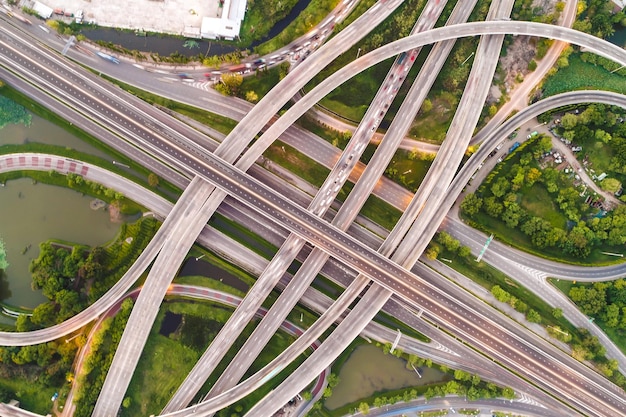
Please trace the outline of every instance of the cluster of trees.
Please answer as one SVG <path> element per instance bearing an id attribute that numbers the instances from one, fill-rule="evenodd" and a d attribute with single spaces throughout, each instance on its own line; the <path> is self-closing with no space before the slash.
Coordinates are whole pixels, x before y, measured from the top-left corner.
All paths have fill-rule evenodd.
<path id="1" fill-rule="evenodd" d="M 86 179 L 80 175 L 71 172 L 66 174 L 67 184 L 69 188 L 77 189 L 82 189 L 82 187 L 86 187 L 90 190 L 93 195 L 99 196 L 103 196 L 110 200 L 120 200 L 124 198 L 124 195 L 112 189 L 107 188 L 101 184 Z"/>
<path id="2" fill-rule="evenodd" d="M 237 73 L 226 73 L 221 76 L 221 82 L 217 83 L 214 88 L 219 92 L 224 95 L 231 96 L 237 96 L 240 91 L 241 85 L 243 82 L 243 76 Z"/>
<path id="3" fill-rule="evenodd" d="M 214 55 L 206 57 L 202 61 L 203 65 L 210 68 L 220 68 L 224 64 L 239 64 L 243 56 L 242 52 L 237 51 L 226 54 L 220 55 Z"/>
<path id="4" fill-rule="evenodd" d="M 363 54 L 378 48 L 383 45 L 390 42 L 409 35 L 425 3 L 423 0 L 409 0 L 397 11 L 393 14 L 391 19 L 388 19 L 380 25 L 368 36 L 364 40 L 360 46 Z"/>
<path id="5" fill-rule="evenodd" d="M 91 343 L 89 355 L 84 362 L 82 372 L 78 381 L 78 389 L 75 395 L 74 400 L 76 407 L 74 415 L 77 417 L 89 417 L 92 413 L 117 347 L 121 338 L 129 316 L 133 306 L 133 302 L 131 298 L 127 298 L 123 302 L 117 315 L 108 318 L 103 321 L 100 328 L 93 338 Z M 130 400 L 125 400 L 127 403 L 126 407 L 130 406 Z"/>
<path id="6" fill-rule="evenodd" d="M 512 16 L 513 20 L 531 21 L 551 24 L 555 24 L 558 20 L 560 13 L 564 10 L 565 2 L 559 1 L 555 4 L 554 9 L 551 13 L 546 13 L 542 6 L 538 6 L 531 0 L 522 0 L 520 1 L 516 1 L 513 9 Z"/>
<path id="7" fill-rule="evenodd" d="M 564 173 L 549 167 L 539 171 L 536 159 L 549 148 L 550 139 L 543 138 L 533 142 L 526 142 L 520 147 L 518 163 L 513 164 L 507 172 L 493 172 L 475 194 L 468 194 L 461 205 L 462 212 L 471 218 L 478 219 L 478 214 L 482 212 L 493 218 L 501 220 L 508 228 L 518 228 L 529 237 L 532 244 L 538 248 L 560 248 L 564 254 L 584 258 L 589 255 L 593 247 L 601 244 L 616 245 L 626 243 L 626 208 L 620 206 L 603 218 L 588 217 L 596 210 L 585 203 L 578 190 L 571 185 L 571 181 Z M 569 231 L 555 226 L 545 219 L 532 214 L 523 208 L 521 203 L 525 193 L 532 192 L 531 187 L 543 187 L 554 200 L 555 206 L 574 224 Z"/>
<path id="8" fill-rule="evenodd" d="M 516 297 L 512 295 L 498 285 L 494 285 L 491 289 L 491 293 L 498 301 L 509 304 L 512 307 L 519 312 L 526 315 L 526 320 L 532 323 L 541 323 L 542 319 L 540 314 L 536 310 L 528 308 L 527 304 L 520 300 Z"/>
<path id="9" fill-rule="evenodd" d="M 37 326 L 43 327 L 63 321 L 82 310 L 87 305 L 87 297 L 83 290 L 88 282 L 99 280 L 103 276 L 107 254 L 103 248 L 95 247 L 87 254 L 85 247 L 75 246 L 70 249 L 66 247 L 57 246 L 49 242 L 45 242 L 40 245 L 40 254 L 38 258 L 33 260 L 30 267 L 33 288 L 42 290 L 43 295 L 51 301 L 42 304 L 35 308 L 32 317 L 22 316 L 18 318 L 17 327 L 18 331 L 29 330 Z"/>
<path id="10" fill-rule="evenodd" d="M 58 388 L 67 380 L 71 379 L 71 369 L 78 347 L 85 345 L 85 337 L 81 335 L 67 343 L 63 340 L 59 340 L 41 344 L 21 347 L 0 347 L 0 378 L 7 380 L 15 378 L 25 379 L 44 388 L 54 387 Z M 5 391 L 0 388 L 0 398 L 4 398 Z"/>
<path id="11" fill-rule="evenodd" d="M 439 231 L 435 237 L 435 242 L 440 245 L 434 245 L 430 244 L 424 254 L 430 259 L 436 259 L 439 255 L 442 249 L 442 248 L 462 258 L 467 257 L 471 255 L 471 250 L 469 247 L 461 245 L 459 240 L 455 239 L 448 233 L 444 231 Z"/>
<path id="12" fill-rule="evenodd" d="M 618 63 L 601 56 L 588 52 L 583 52 L 579 54 L 582 61 L 590 63 L 601 66 L 608 71 L 616 73 L 623 76 L 626 75 L 626 69 L 624 68 Z"/>
<path id="13" fill-rule="evenodd" d="M 578 7 L 577 14 L 584 17 L 576 19 L 573 25 L 574 29 L 588 33 L 601 38 L 605 38 L 611 36 L 614 32 L 614 24 L 620 24 L 626 27 L 626 16 L 623 11 L 614 14 L 612 13 L 613 3 L 605 0 L 586 0 L 588 1 L 578 2 Z"/>
<path id="14" fill-rule="evenodd" d="M 597 282 L 589 286 L 580 285 L 572 287 L 569 292 L 569 297 L 576 303 L 583 313 L 600 319 L 606 327 L 626 330 L 626 279 L 619 279 L 619 280 L 608 282 Z"/>
<path id="15" fill-rule="evenodd" d="M 7 97 L 0 95 L 0 128 L 2 128 L 8 124 L 23 124 L 27 126 L 30 126 L 32 115 L 22 106 Z M 4 84 L 0 83 L 0 87 Z"/>
<path id="16" fill-rule="evenodd" d="M 480 398 L 490 398 L 503 397 L 507 399 L 512 399 L 515 395 L 514 391 L 509 387 L 501 388 L 493 383 L 486 383 L 482 381 L 480 377 L 461 370 L 454 370 L 454 379 L 443 385 L 428 388 L 424 395 L 427 400 L 436 396 L 455 395 L 463 395 L 467 396 L 468 400 L 474 401 Z"/>
<path id="17" fill-rule="evenodd" d="M 612 156 L 610 161 L 609 170 L 619 174 L 626 175 L 626 124 L 620 122 L 620 118 L 623 114 L 623 109 L 618 109 L 602 104 L 591 104 L 584 110 L 578 114 L 570 113 L 566 113 L 561 119 L 561 129 L 563 137 L 573 142 L 575 141 L 584 143 L 590 146 L 605 146 L 609 148 Z"/>
<path id="18" fill-rule="evenodd" d="M 454 370 L 454 379 L 444 384 L 430 387 L 424 392 L 424 397 L 428 400 L 437 396 L 444 397 L 447 395 L 456 395 L 467 396 L 467 399 L 473 401 L 482 398 L 490 398 L 503 397 L 509 399 L 516 397 L 514 391 L 510 388 L 500 388 L 496 384 L 483 382 L 480 377 L 461 370 Z M 410 390 L 406 390 L 401 394 L 393 396 L 383 396 L 375 397 L 371 405 L 376 408 L 389 404 L 394 404 L 400 402 L 407 402 L 416 399 L 420 396 L 415 388 Z M 365 415 L 369 414 L 370 410 L 370 405 L 366 402 L 361 402 L 358 406 L 358 411 Z"/>

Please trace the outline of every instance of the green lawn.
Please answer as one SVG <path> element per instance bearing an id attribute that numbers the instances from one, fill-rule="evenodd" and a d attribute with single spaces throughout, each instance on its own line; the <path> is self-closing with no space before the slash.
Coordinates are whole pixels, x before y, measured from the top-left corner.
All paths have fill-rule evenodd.
<path id="1" fill-rule="evenodd" d="M 321 100 L 320 104 L 325 107 L 347 119 L 356 122 L 360 121 L 363 117 L 376 93 L 380 87 L 394 60 L 390 59 L 368 69 L 351 79 L 342 84 Z M 353 47 L 352 49 L 341 56 L 334 62 L 345 65 L 353 61 L 358 51 L 357 47 Z M 305 88 L 308 90 L 323 79 L 328 76 L 330 72 L 338 68 L 336 67 L 328 67 L 328 72 L 324 72 L 324 75 L 318 75 L 317 80 L 312 82 Z M 353 48 L 354 50 L 354 55 L 351 54 Z"/>
<path id="2" fill-rule="evenodd" d="M 102 77 L 118 85 L 123 89 L 148 103 L 158 105 L 187 116 L 212 128 L 222 133 L 227 134 L 236 126 L 237 122 L 233 120 L 205 110 L 196 107 L 158 96 L 138 88 L 107 77 Z"/>
<path id="3" fill-rule="evenodd" d="M 414 121 L 409 132 L 410 137 L 417 139 L 435 143 L 442 143 L 445 138 L 448 129 L 452 120 L 458 102 L 458 98 L 447 92 L 443 91 L 438 93 L 432 100 L 432 108 L 428 114 L 419 114 Z"/>
<path id="4" fill-rule="evenodd" d="M 439 256 L 454 261 L 448 265 L 490 291 L 494 285 L 498 285 L 515 297 L 528 305 L 529 309 L 534 309 L 542 316 L 542 325 L 549 325 L 558 326 L 562 329 L 573 334 L 576 330 L 575 327 L 564 318 L 556 319 L 552 316 L 552 307 L 527 288 L 515 280 L 515 277 L 510 277 L 499 270 L 484 262 L 476 263 L 473 259 L 463 258 L 445 251 Z"/>
<path id="5" fill-rule="evenodd" d="M 16 393 L 14 397 L 20 402 L 20 407 L 29 411 L 43 415 L 49 414 L 52 409 L 52 403 L 50 399 L 55 392 L 55 388 L 47 388 L 38 383 L 34 383 L 26 378 L 0 378 L 0 386 L 12 392 Z"/>
<path id="6" fill-rule="evenodd" d="M 623 76 L 616 73 L 611 73 L 600 66 L 583 62 L 578 54 L 572 54 L 569 58 L 569 66 L 560 69 L 557 73 L 550 77 L 544 82 L 543 91 L 543 96 L 545 97 L 569 91 L 586 89 L 593 90 L 606 90 L 626 94 L 626 82 Z"/>
<path id="7" fill-rule="evenodd" d="M 388 230 L 392 230 L 395 225 L 401 217 L 402 212 L 383 200 L 374 195 L 370 195 L 364 205 L 360 212 L 361 215 L 369 219 Z"/>
<path id="8" fill-rule="evenodd" d="M 245 97 L 245 91 L 251 91 L 255 92 L 260 100 L 280 81 L 280 71 L 279 66 L 256 72 L 255 76 L 244 77 L 242 82 L 241 89 L 244 92 L 241 97 Z"/>
<path id="9" fill-rule="evenodd" d="M 262 155 L 285 168 L 291 172 L 295 173 L 304 180 L 317 187 L 320 187 L 331 171 L 294 148 L 279 141 L 275 141 Z"/>
<path id="10" fill-rule="evenodd" d="M 157 333 L 162 319 L 161 316 L 155 326 L 146 344 L 140 360 L 131 382 L 127 396 L 131 398 L 131 406 L 121 415 L 129 416 L 157 414 L 167 402 L 177 389 L 200 356 L 199 353 L 183 345 L 177 341 L 161 335 Z"/>
<path id="11" fill-rule="evenodd" d="M 521 189 L 522 195 L 520 205 L 532 215 L 542 218 L 548 221 L 555 227 L 565 229 L 567 222 L 567 218 L 562 213 L 544 186 L 540 183 L 536 183 L 529 187 L 524 187 Z"/>

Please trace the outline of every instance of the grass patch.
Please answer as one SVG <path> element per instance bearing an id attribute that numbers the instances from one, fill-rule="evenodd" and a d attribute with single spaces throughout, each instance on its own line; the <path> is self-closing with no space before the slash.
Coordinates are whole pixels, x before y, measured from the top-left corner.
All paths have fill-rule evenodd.
<path id="1" fill-rule="evenodd" d="M 329 169 L 323 166 L 294 148 L 279 141 L 276 141 L 262 154 L 267 158 L 283 167 L 291 172 L 295 173 L 304 180 L 317 187 L 321 186 L 330 173 Z"/>
<path id="2" fill-rule="evenodd" d="M 0 387 L 15 393 L 14 398 L 20 401 L 20 407 L 35 413 L 42 415 L 46 415 L 50 413 L 52 406 L 50 399 L 56 391 L 54 388 L 46 387 L 40 384 L 24 378 L 10 377 L 12 378 L 0 378 Z"/>
<path id="3" fill-rule="evenodd" d="M 521 189 L 522 195 L 520 205 L 532 215 L 535 216 L 540 217 L 550 222 L 553 227 L 557 227 L 562 229 L 566 229 L 567 219 L 557 206 L 544 186 L 538 182 L 529 187 L 524 187 Z"/>
<path id="4" fill-rule="evenodd" d="M 199 353 L 175 340 L 170 339 L 158 333 L 161 321 L 157 321 L 144 348 L 141 358 L 132 379 L 127 396 L 131 398 L 131 406 L 121 415 L 144 415 L 157 414 L 175 392 L 193 366 L 200 357 Z"/>
<path id="5" fill-rule="evenodd" d="M 547 325 L 558 326 L 564 331 L 574 334 L 578 331 L 569 321 L 562 317 L 556 320 L 552 314 L 553 308 L 531 291 L 515 280 L 514 277 L 510 277 L 499 270 L 484 262 L 477 263 L 472 259 L 459 257 L 458 255 L 445 251 L 440 256 L 454 261 L 449 266 L 490 291 L 494 285 L 498 285 L 503 289 L 518 299 L 527 304 L 528 308 L 536 311 L 541 315 L 542 321 L 542 325 Z"/>
<path id="6" fill-rule="evenodd" d="M 267 35 L 274 25 L 281 20 L 286 17 L 298 2 L 297 0 L 288 0 L 277 2 L 270 0 L 258 0 L 250 3 L 249 8 L 243 21 L 240 33 L 240 45 L 248 45 L 255 40 L 260 39 Z"/>
<path id="7" fill-rule="evenodd" d="M 249 248 L 256 253 L 267 259 L 271 259 L 275 255 L 278 250 L 278 248 L 245 227 L 233 221 L 226 218 L 218 213 L 215 213 L 211 218 L 208 224 L 240 243 Z"/>
<path id="8" fill-rule="evenodd" d="M 255 92 L 260 100 L 275 86 L 280 82 L 280 66 L 276 66 L 271 68 L 258 71 L 256 71 L 255 76 L 244 77 L 241 87 L 243 97 L 245 98 L 245 92 L 250 91 Z"/>
<path id="9" fill-rule="evenodd" d="M 362 119 L 376 93 L 382 84 L 393 62 L 392 58 L 367 69 L 353 78 L 340 85 L 320 101 L 320 105 L 348 120 L 357 123 Z M 356 47 L 353 48 L 341 56 L 333 63 L 332 73 L 338 68 L 335 64 L 343 66 L 353 61 L 357 51 Z M 326 77 L 330 75 L 330 67 L 319 73 L 324 75 L 318 75 L 311 83 L 317 84 Z M 310 83 L 305 89 L 309 90 L 313 87 Z M 350 54 L 354 48 L 354 55 Z"/>
<path id="10" fill-rule="evenodd" d="M 426 114 L 421 117 L 416 117 L 409 131 L 409 135 L 414 138 L 434 143 L 442 143 L 448 130 L 454 114 L 453 110 L 456 106 L 458 102 L 458 98 L 454 97 L 451 93 L 445 92 L 441 92 L 432 99 L 432 109 Z"/>
<path id="11" fill-rule="evenodd" d="M 600 66 L 582 61 L 579 53 L 575 53 L 569 56 L 569 66 L 559 69 L 556 73 L 545 81 L 543 87 L 543 96 L 545 97 L 574 90 L 606 90 L 626 94 L 626 83 L 623 76 L 617 73 L 612 73 Z"/>
<path id="12" fill-rule="evenodd" d="M 370 195 L 360 211 L 360 215 L 361 215 L 369 219 L 388 230 L 392 230 L 395 225 L 403 213 L 387 202 L 374 195 Z"/>
<path id="13" fill-rule="evenodd" d="M 329 15 L 332 10 L 338 5 L 339 0 L 312 0 L 309 4 L 280 34 L 255 48 L 255 52 L 261 55 L 267 54 L 277 50 L 293 41 L 295 39 L 305 34 Z"/>
<path id="14" fill-rule="evenodd" d="M 236 126 L 237 122 L 233 120 L 217 114 L 209 112 L 200 108 L 155 95 L 146 91 L 103 75 L 104 78 L 117 85 L 128 92 L 148 103 L 153 105 L 157 105 L 190 117 L 197 121 L 202 123 L 222 133 L 227 134 Z"/>

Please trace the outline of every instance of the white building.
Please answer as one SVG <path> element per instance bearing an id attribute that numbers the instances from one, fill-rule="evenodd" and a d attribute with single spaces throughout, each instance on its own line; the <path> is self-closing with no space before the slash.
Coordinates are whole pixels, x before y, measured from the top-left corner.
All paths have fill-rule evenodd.
<path id="1" fill-rule="evenodd" d="M 45 19 L 49 19 L 53 13 L 53 9 L 43 4 L 38 1 L 35 1 L 33 6 L 33 10 L 35 10 L 41 18 Z"/>
<path id="2" fill-rule="evenodd" d="M 202 38 L 216 39 L 221 37 L 229 40 L 233 40 L 239 36 L 241 23 L 244 18 L 247 4 L 247 0 L 224 0 L 221 17 L 220 18 L 206 17 L 202 17 L 201 34 Z"/>

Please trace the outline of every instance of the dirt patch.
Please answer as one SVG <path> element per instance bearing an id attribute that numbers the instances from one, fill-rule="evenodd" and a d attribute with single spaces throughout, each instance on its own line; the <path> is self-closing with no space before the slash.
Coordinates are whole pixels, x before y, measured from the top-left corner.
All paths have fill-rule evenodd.
<path id="1" fill-rule="evenodd" d="M 500 64 L 505 75 L 504 85 L 508 93 L 517 83 L 521 81 L 526 74 L 529 73 L 528 64 L 534 57 L 536 52 L 535 42 L 531 41 L 531 37 L 527 36 L 518 36 L 514 38 L 513 43 L 508 47 L 506 56 L 500 58 Z"/>
<path id="2" fill-rule="evenodd" d="M 110 217 L 110 221 L 114 223 L 122 223 L 123 221 L 123 216 L 119 207 L 119 203 L 116 201 L 112 203 L 111 203 L 108 208 Z"/>

